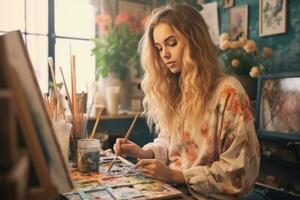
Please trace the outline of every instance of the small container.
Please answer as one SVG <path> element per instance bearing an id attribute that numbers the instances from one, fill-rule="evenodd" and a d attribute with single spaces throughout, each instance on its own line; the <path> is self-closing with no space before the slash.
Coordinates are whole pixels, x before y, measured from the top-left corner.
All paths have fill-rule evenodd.
<path id="1" fill-rule="evenodd" d="M 77 166 L 79 171 L 82 172 L 98 172 L 99 168 L 100 152 L 100 140 L 96 139 L 81 139 L 78 141 L 77 158 Z"/>

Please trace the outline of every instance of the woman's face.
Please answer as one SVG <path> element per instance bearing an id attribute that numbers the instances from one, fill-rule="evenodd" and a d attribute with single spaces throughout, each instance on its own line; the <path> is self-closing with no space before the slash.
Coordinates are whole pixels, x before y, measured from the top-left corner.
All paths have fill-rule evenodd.
<path id="1" fill-rule="evenodd" d="M 168 24 L 164 23 L 159 23 L 159 24 L 155 26 L 153 31 L 153 35 L 155 46 L 158 51 L 161 58 L 166 67 L 173 73 L 177 73 L 181 72 L 182 65 L 183 51 L 183 44 L 181 40 L 178 40 L 178 38 L 175 33 L 175 32 Z"/>

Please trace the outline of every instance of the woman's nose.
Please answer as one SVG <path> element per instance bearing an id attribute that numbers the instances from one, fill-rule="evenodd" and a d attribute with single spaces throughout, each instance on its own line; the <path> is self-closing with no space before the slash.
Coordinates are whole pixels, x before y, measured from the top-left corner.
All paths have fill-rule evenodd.
<path id="1" fill-rule="evenodd" d="M 171 56 L 170 52 L 166 49 L 164 49 L 162 53 L 163 55 L 161 56 L 165 59 L 169 59 Z"/>

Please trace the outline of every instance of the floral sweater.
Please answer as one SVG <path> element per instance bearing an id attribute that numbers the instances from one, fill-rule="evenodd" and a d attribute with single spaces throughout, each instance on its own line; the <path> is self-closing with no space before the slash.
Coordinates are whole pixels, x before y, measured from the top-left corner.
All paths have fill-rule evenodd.
<path id="1" fill-rule="evenodd" d="M 260 159 L 259 146 L 254 126 L 250 103 L 248 98 L 244 90 L 238 81 L 232 77 L 226 77 L 220 83 L 216 89 L 211 101 L 204 116 L 199 116 L 199 125 L 196 127 L 190 127 L 185 124 L 183 132 L 177 136 L 167 135 L 165 131 L 160 132 L 154 142 L 148 144 L 143 147 L 145 149 L 152 149 L 156 158 L 169 165 L 171 169 L 182 170 L 186 183 L 191 193 L 198 199 L 240 199 L 250 192 L 254 184 L 259 172 Z"/>

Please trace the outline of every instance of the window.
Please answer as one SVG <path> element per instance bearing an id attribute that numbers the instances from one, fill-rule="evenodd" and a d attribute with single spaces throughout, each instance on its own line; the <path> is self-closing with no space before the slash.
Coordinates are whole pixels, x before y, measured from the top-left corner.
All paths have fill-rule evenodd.
<path id="1" fill-rule="evenodd" d="M 70 54 L 76 55 L 76 72 L 77 92 L 87 91 L 87 82 L 95 80 L 95 58 L 91 56 L 91 50 L 93 47 L 93 42 L 90 40 L 95 37 L 95 19 L 92 5 L 86 0 L 64 0 L 55 2 L 55 28 L 56 36 L 55 55 L 56 61 L 55 59 L 56 66 L 62 67 L 67 84 L 69 89 L 71 89 Z M 62 80 L 61 76 L 57 76 L 57 80 Z"/>
<path id="2" fill-rule="evenodd" d="M 86 82 L 95 80 L 95 61 L 90 52 L 93 46 L 91 40 L 95 35 L 95 24 L 93 8 L 87 0 L 62 0 L 58 1 L 50 0 L 1 0 L 0 13 L 0 35 L 10 31 L 17 30 L 21 31 L 29 53 L 34 70 L 42 92 L 44 93 L 48 91 L 50 72 L 46 59 L 50 56 L 54 58 L 57 73 L 56 77 L 58 82 L 62 80 L 58 67 L 62 67 L 67 81 L 68 87 L 70 87 L 70 46 L 71 48 L 71 53 L 76 56 L 77 80 L 77 92 L 86 91 Z"/>

